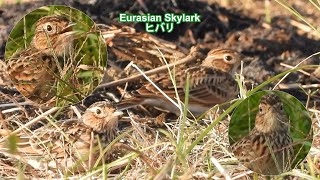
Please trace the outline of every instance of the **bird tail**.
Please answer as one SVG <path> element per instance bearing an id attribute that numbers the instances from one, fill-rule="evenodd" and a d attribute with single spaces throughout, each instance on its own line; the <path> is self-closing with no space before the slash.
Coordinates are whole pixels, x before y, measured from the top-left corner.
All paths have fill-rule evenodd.
<path id="1" fill-rule="evenodd" d="M 115 104 L 116 108 L 119 110 L 123 110 L 135 107 L 140 105 L 143 104 L 143 100 L 138 98 L 129 98 L 131 99 L 127 99 L 119 102 Z"/>

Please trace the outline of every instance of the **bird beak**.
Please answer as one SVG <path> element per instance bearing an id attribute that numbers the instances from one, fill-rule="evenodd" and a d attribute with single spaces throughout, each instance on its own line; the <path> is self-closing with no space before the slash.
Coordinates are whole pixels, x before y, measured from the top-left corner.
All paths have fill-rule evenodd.
<path id="1" fill-rule="evenodd" d="M 113 114 L 113 116 L 122 116 L 124 113 L 121 111 L 115 111 Z"/>

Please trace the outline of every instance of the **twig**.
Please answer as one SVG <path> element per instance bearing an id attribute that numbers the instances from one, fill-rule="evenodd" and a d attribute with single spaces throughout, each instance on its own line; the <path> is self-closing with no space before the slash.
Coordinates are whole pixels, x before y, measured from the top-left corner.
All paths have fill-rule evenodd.
<path id="1" fill-rule="evenodd" d="M 18 107 L 21 106 L 19 107 L 26 105 L 33 105 L 36 103 L 25 101 L 23 102 L 12 103 L 0 104 L 0 108 L 11 107 Z"/>
<path id="2" fill-rule="evenodd" d="M 308 111 L 315 113 L 319 113 L 320 115 L 320 111 L 316 109 L 310 109 L 312 108 L 308 109 Z"/>
<path id="3" fill-rule="evenodd" d="M 242 179 L 242 177 L 249 175 L 253 173 L 254 172 L 250 170 L 246 170 L 248 171 L 245 171 L 238 175 L 233 177 L 232 179 Z"/>
<path id="4" fill-rule="evenodd" d="M 23 130 L 24 129 L 25 129 L 36 123 L 52 113 L 58 110 L 59 109 L 61 108 L 58 107 L 54 107 L 40 115 L 27 123 L 23 126 L 17 129 L 10 134 L 11 135 L 6 136 L 0 140 L 0 143 L 4 141 L 10 136 L 14 134 L 16 134 Z"/>
<path id="5" fill-rule="evenodd" d="M 307 25 L 304 24 L 292 19 L 289 19 L 288 21 L 292 26 L 296 27 L 301 30 L 307 33 L 309 33 L 314 36 L 318 37 L 319 34 L 316 32 L 311 28 Z"/>
<path id="6" fill-rule="evenodd" d="M 137 0 L 137 1 L 139 4 L 144 10 L 144 11 L 148 12 L 149 11 L 146 5 L 143 0 Z"/>
<path id="7" fill-rule="evenodd" d="M 295 67 L 284 63 L 280 63 L 280 65 L 286 67 L 290 69 L 293 69 Z M 306 74 L 304 75 L 310 76 L 310 73 L 307 72 L 303 70 L 297 70 L 303 74 Z"/>
<path id="8" fill-rule="evenodd" d="M 195 59 L 200 58 L 201 54 L 201 53 L 198 52 L 198 48 L 194 47 L 195 48 L 192 48 L 188 56 L 180 60 L 175 62 L 168 65 L 164 65 L 160 67 L 156 68 L 152 70 L 147 71 L 143 74 L 147 75 L 150 75 L 165 71 L 166 70 L 169 68 L 192 61 L 197 60 Z M 143 78 L 143 76 L 142 74 L 138 74 L 130 77 L 114 81 L 106 83 L 101 84 L 96 88 L 106 88 L 115 86 L 119 85 L 124 84 L 131 81 L 136 80 Z"/>
<path id="9" fill-rule="evenodd" d="M 293 67 L 295 68 L 299 67 L 301 64 L 307 60 L 308 60 L 314 56 L 319 55 L 320 53 L 320 52 L 316 52 L 318 53 L 315 53 L 311 55 L 304 59 L 295 66 Z M 290 73 L 291 72 L 288 73 L 280 79 L 280 80 L 273 88 L 273 90 L 287 77 Z"/>
<path id="10" fill-rule="evenodd" d="M 79 111 L 76 106 L 71 106 L 71 108 L 77 116 L 78 119 L 82 119 L 80 118 L 82 117 L 80 112 Z"/>
<path id="11" fill-rule="evenodd" d="M 320 84 L 316 84 L 302 85 L 300 83 L 286 84 L 282 83 L 278 85 L 279 89 L 296 89 L 301 88 L 305 89 L 316 88 L 320 88 Z"/>
<path id="12" fill-rule="evenodd" d="M 215 166 L 218 170 L 224 177 L 226 180 L 231 180 L 230 173 L 229 175 L 228 171 L 225 170 L 216 158 L 212 157 L 211 156 L 210 160 Z"/>
<path id="13" fill-rule="evenodd" d="M 17 111 L 23 110 L 23 108 L 17 107 L 9 109 L 7 109 L 2 111 L 3 114 L 10 113 Z"/>

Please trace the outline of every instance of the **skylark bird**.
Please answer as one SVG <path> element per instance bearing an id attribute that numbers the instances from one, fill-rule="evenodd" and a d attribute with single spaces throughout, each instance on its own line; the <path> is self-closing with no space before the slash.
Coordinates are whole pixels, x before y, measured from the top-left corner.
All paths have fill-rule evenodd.
<path id="1" fill-rule="evenodd" d="M 35 33 L 29 47 L 26 49 L 13 55 L 7 62 L 7 67 L 8 73 L 13 83 L 17 89 L 19 91 L 26 97 L 31 100 L 39 103 L 43 103 L 49 100 L 55 95 L 56 89 L 55 83 L 57 78 L 59 75 L 57 60 L 66 57 L 73 49 L 73 40 L 75 39 L 74 32 L 72 29 L 73 24 L 66 17 L 55 15 L 43 17 L 36 22 L 35 29 Z"/>
<path id="2" fill-rule="evenodd" d="M 103 155 L 103 151 L 117 135 L 118 125 L 118 121 L 123 112 L 117 111 L 109 102 L 101 101 L 95 103 L 88 108 L 83 115 L 81 120 L 71 120 L 59 121 L 54 125 L 50 124 L 40 128 L 32 132 L 25 130 L 16 135 L 17 139 L 16 149 L 14 150 L 7 148 L 15 145 L 8 146 L 9 141 L 4 141 L 0 146 L 1 147 L 0 152 L 10 157 L 14 157 L 24 162 L 29 164 L 36 169 L 41 170 L 46 170 L 75 173 L 93 168 L 96 163 L 100 155 L 103 158 L 98 162 L 110 160 L 112 151 L 108 151 Z"/>
<path id="3" fill-rule="evenodd" d="M 153 81 L 163 92 L 173 100 L 177 101 L 175 89 L 181 101 L 184 102 L 186 89 L 185 90 L 187 77 L 190 76 L 189 89 L 189 96 L 188 109 L 195 115 L 201 115 L 215 105 L 226 102 L 235 98 L 239 91 L 238 86 L 234 78 L 234 75 L 242 59 L 242 55 L 235 51 L 227 49 L 216 49 L 209 52 L 205 60 L 204 59 L 199 67 L 186 67 L 183 65 L 178 66 L 170 71 L 174 73 L 173 74 L 176 85 L 176 90 L 174 84 L 171 80 L 168 72 L 159 75 L 159 77 Z M 170 111 L 176 114 L 180 114 L 180 109 L 176 106 L 160 93 L 151 83 L 144 84 L 139 90 L 131 92 L 133 98 L 126 99 L 117 104 L 118 109 L 124 109 L 140 105 L 149 105 L 159 107 Z"/>
<path id="4" fill-rule="evenodd" d="M 249 135 L 244 137 L 232 145 L 231 149 L 235 155 L 245 166 L 254 171 L 266 175 L 276 175 L 290 170 L 294 159 L 293 141 L 289 132 L 289 121 L 282 104 L 280 97 L 274 94 L 267 94 L 262 97 L 260 102 L 258 115 L 256 115 L 255 126 L 252 130 Z"/>

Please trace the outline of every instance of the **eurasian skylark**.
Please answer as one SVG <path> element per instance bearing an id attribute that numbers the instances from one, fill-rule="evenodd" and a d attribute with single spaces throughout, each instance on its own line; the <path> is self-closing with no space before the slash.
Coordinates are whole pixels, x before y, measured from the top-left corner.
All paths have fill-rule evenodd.
<path id="1" fill-rule="evenodd" d="M 175 101 L 177 100 L 176 92 L 182 102 L 184 102 L 186 90 L 186 84 L 187 76 L 190 76 L 189 89 L 189 96 L 188 109 L 195 115 L 199 115 L 204 113 L 215 105 L 229 101 L 235 98 L 239 91 L 238 85 L 234 78 L 234 75 L 242 59 L 242 55 L 234 50 L 224 49 L 216 49 L 210 51 L 199 67 L 185 67 L 184 65 L 180 65 L 170 70 L 173 74 L 175 82 L 173 83 L 171 80 L 168 72 L 160 74 L 153 82 L 168 96 Z M 165 97 L 150 83 L 146 83 L 139 89 L 131 93 L 133 97 L 132 98 L 126 99 L 117 104 L 118 109 L 124 109 L 140 105 L 149 105 L 159 107 L 170 111 L 176 114 L 180 114 L 180 109 L 176 106 Z"/>
<path id="2" fill-rule="evenodd" d="M 17 136 L 16 149 L 10 151 L 9 147 L 15 146 L 14 142 L 5 141 L 0 145 L 1 149 L 1 152 L 10 157 L 14 157 L 26 163 L 39 170 L 44 170 L 48 169 L 53 171 L 68 172 L 74 173 L 79 172 L 93 168 L 96 163 L 101 164 L 103 160 L 107 161 L 110 160 L 112 154 L 112 150 L 106 152 L 98 162 L 98 159 L 102 152 L 117 135 L 118 125 L 118 121 L 123 112 L 117 110 L 108 102 L 102 101 L 95 103 L 88 108 L 83 115 L 81 120 L 67 120 L 59 121 L 55 124 L 50 124 L 35 130 L 36 131 L 25 130 L 16 135 Z M 9 142 L 11 145 L 7 146 Z"/>
<path id="3" fill-rule="evenodd" d="M 56 87 L 55 83 L 57 78 L 59 75 L 57 60 L 68 56 L 73 49 L 74 32 L 72 29 L 73 24 L 65 17 L 56 15 L 42 17 L 36 22 L 35 29 L 35 33 L 29 47 L 26 49 L 13 55 L 7 62 L 7 67 L 8 73 L 13 83 L 19 92 L 30 100 L 40 103 L 44 103 L 53 97 L 56 92 Z"/>
<path id="4" fill-rule="evenodd" d="M 255 126 L 252 130 L 249 135 L 242 138 L 232 145 L 231 149 L 236 156 L 245 166 L 254 171 L 266 175 L 276 175 L 287 171 L 291 169 L 291 166 L 294 160 L 293 140 L 290 136 L 289 129 L 290 126 L 288 118 L 283 108 L 283 104 L 279 96 L 272 94 L 267 94 L 262 97 L 260 102 L 258 115 L 256 115 Z"/>

